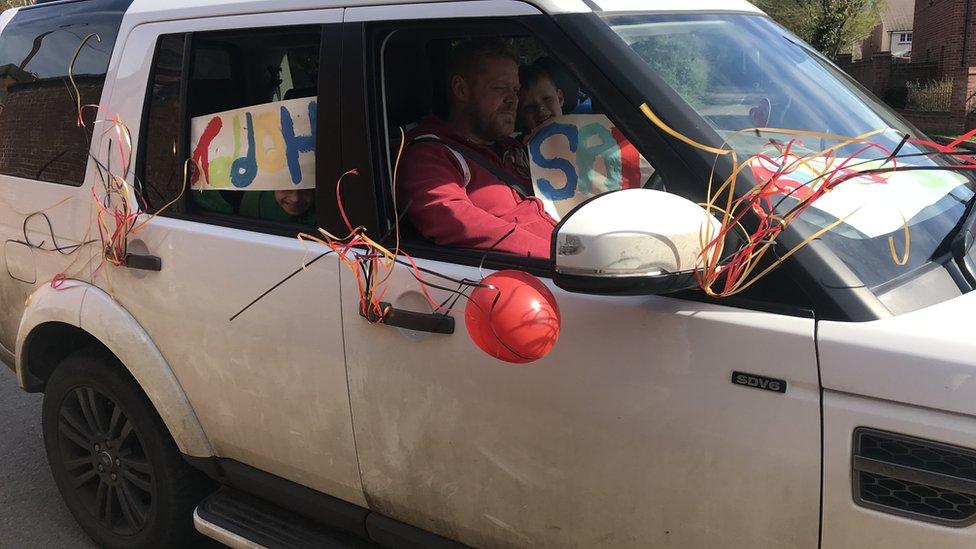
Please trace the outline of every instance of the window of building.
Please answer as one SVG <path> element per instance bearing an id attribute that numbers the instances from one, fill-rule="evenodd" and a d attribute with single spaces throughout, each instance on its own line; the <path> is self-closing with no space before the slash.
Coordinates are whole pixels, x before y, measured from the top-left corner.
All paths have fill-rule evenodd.
<path id="1" fill-rule="evenodd" d="M 151 211 L 171 202 L 186 187 L 184 200 L 170 206 L 171 213 L 207 216 L 226 222 L 247 218 L 273 223 L 315 226 L 315 152 L 317 145 L 317 90 L 321 26 L 307 26 L 194 33 L 190 35 L 163 36 L 159 40 L 150 85 L 141 156 L 143 197 Z M 189 159 L 188 181 L 184 181 L 184 163 Z"/>
<path id="2" fill-rule="evenodd" d="M 899 44 L 904 44 L 911 43 L 913 34 L 912 32 L 909 32 L 905 33 L 900 33 L 899 36 Z"/>

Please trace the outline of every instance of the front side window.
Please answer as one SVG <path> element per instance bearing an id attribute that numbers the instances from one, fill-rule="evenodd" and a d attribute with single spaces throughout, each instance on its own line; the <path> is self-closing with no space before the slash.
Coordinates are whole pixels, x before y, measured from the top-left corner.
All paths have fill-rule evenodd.
<path id="1" fill-rule="evenodd" d="M 559 219 L 576 205 L 599 193 L 642 186 L 653 176 L 653 170 L 628 139 L 555 54 L 533 35 L 504 32 L 490 34 L 484 31 L 473 37 L 445 27 L 418 32 L 407 27 L 386 35 L 380 49 L 390 166 L 396 163 L 402 128 L 406 138 L 393 193 L 398 216 L 422 241 L 446 247 L 498 252 L 525 258 L 548 259 L 552 232 Z"/>
<path id="2" fill-rule="evenodd" d="M 764 16 L 728 14 L 662 15 L 630 14 L 603 16 L 612 29 L 645 63 L 647 67 L 682 97 L 743 160 L 760 153 L 778 162 L 752 161 L 750 170 L 759 182 L 771 178 L 788 145 L 791 155 L 808 157 L 812 160 L 781 179 L 797 197 L 819 185 L 817 174 L 844 163 L 852 169 L 879 168 L 897 148 L 901 166 L 944 167 L 950 161 L 928 155 L 931 150 L 903 138 L 925 139 L 875 98 L 860 90 L 837 67 Z M 869 287 L 876 287 L 932 260 L 950 236 L 975 193 L 969 177 L 937 168 L 933 171 L 903 172 L 851 179 L 817 201 L 799 220 L 813 231 L 843 221 L 840 225 L 823 235 L 822 239 Z M 892 255 L 900 256 L 904 241 L 903 230 L 907 223 L 911 238 L 911 252 L 905 265 L 893 260 Z M 776 199 L 783 213 L 797 202 Z M 897 255 L 890 251 L 889 237 L 899 244 Z M 848 141 L 869 134 L 864 140 Z"/>

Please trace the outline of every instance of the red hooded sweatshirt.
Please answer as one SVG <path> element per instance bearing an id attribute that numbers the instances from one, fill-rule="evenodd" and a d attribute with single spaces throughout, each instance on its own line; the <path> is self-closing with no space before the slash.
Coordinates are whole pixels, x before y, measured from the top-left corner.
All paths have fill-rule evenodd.
<path id="1" fill-rule="evenodd" d="M 399 205 L 407 207 L 407 216 L 424 237 L 440 245 L 482 249 L 490 249 L 525 256 L 548 258 L 550 254 L 550 237 L 556 222 L 545 212 L 541 202 L 534 198 L 523 198 L 507 184 L 501 181 L 476 161 L 460 155 L 440 141 L 453 141 L 474 149 L 484 158 L 517 177 L 527 189 L 531 187 L 523 149 L 519 141 L 505 137 L 492 146 L 478 145 L 459 137 L 446 122 L 434 116 L 430 116 L 408 134 L 408 143 L 400 162 L 397 186 Z M 409 143 L 417 139 L 431 139 L 435 140 Z"/>

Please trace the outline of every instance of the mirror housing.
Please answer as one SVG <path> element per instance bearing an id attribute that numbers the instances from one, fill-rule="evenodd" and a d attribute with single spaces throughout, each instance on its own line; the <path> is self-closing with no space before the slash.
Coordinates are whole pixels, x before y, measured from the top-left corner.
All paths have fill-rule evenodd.
<path id="1" fill-rule="evenodd" d="M 557 286 L 572 292 L 611 295 L 637 295 L 660 294 L 688 289 L 697 286 L 695 274 L 702 247 L 703 230 L 708 223 L 712 225 L 711 234 L 719 234 L 720 222 L 695 203 L 676 195 L 649 189 L 627 189 L 597 196 L 581 204 L 566 215 L 554 230 L 551 253 L 554 264 L 553 280 Z"/>

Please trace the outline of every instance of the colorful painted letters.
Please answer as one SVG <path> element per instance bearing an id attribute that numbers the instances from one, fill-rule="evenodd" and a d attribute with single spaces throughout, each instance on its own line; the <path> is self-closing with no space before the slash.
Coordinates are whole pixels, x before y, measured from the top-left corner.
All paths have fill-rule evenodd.
<path id="1" fill-rule="evenodd" d="M 192 159 L 196 167 L 191 178 L 191 188 L 199 190 L 216 189 L 262 190 L 309 189 L 315 186 L 314 156 L 316 139 L 316 122 L 317 104 L 314 98 L 300 98 L 253 106 L 196 117 L 191 122 Z"/>
<path id="2" fill-rule="evenodd" d="M 583 200 L 601 193 L 640 186 L 653 171 L 636 149 L 604 115 L 566 115 L 554 119 L 536 131 L 527 143 L 532 178 L 536 196 L 542 200 L 548 213 L 558 219 Z"/>

